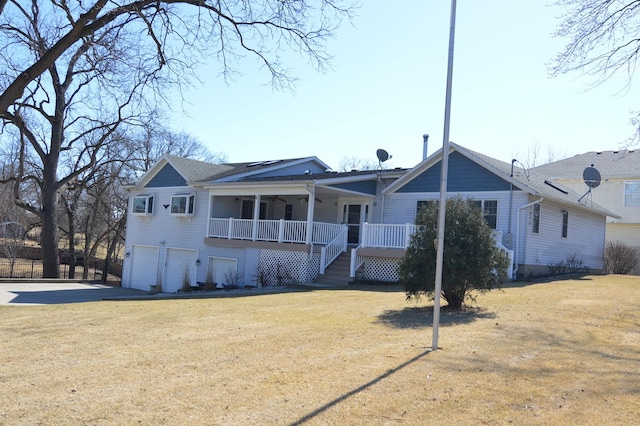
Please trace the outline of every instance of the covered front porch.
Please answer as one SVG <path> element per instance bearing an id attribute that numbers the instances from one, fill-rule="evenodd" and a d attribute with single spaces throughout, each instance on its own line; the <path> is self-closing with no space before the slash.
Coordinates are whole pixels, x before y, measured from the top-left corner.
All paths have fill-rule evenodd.
<path id="1" fill-rule="evenodd" d="M 285 185 L 273 182 L 266 184 L 261 182 L 248 187 L 235 184 L 228 187 L 216 186 L 215 190 L 211 190 L 209 216 L 205 241 L 209 245 L 229 245 L 273 249 L 276 244 L 278 250 L 305 251 L 310 254 L 319 252 L 320 260 L 319 274 L 323 274 L 326 267 L 350 246 L 358 246 L 361 242 L 361 227 L 368 221 L 374 196 L 348 190 L 295 183 Z"/>

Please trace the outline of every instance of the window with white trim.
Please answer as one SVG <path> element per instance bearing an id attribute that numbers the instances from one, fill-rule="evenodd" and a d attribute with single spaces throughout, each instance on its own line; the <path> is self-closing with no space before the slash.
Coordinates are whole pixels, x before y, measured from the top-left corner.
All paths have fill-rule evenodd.
<path id="1" fill-rule="evenodd" d="M 540 228 L 540 217 L 541 207 L 539 203 L 537 203 L 532 206 L 532 232 L 535 234 L 539 234 Z"/>
<path id="2" fill-rule="evenodd" d="M 195 209 L 195 194 L 177 194 L 171 197 L 170 210 L 171 215 L 178 216 L 193 216 Z"/>
<path id="3" fill-rule="evenodd" d="M 629 182 L 625 182 L 624 187 L 624 207 L 636 207 L 640 206 L 640 181 L 631 181 Z"/>
<path id="4" fill-rule="evenodd" d="M 562 213 L 562 238 L 567 238 L 568 236 L 568 227 L 569 213 L 567 210 L 563 210 Z"/>
<path id="5" fill-rule="evenodd" d="M 154 195 L 143 194 L 145 195 L 137 195 L 132 198 L 132 214 L 136 215 L 140 215 L 149 216 L 153 214 L 153 209 Z"/>
<path id="6" fill-rule="evenodd" d="M 494 230 L 497 229 L 497 222 L 498 204 L 498 200 L 473 200 L 473 203 L 479 208 L 482 213 L 486 223 L 488 224 L 490 228 Z"/>

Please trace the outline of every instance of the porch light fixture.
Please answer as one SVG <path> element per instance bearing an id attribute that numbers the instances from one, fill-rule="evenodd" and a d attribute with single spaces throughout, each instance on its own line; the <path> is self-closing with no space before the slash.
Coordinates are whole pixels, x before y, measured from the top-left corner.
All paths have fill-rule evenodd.
<path id="1" fill-rule="evenodd" d="M 126 252 L 125 255 L 128 259 L 129 258 L 131 254 L 130 252 Z"/>
<path id="2" fill-rule="evenodd" d="M 195 264 L 197 266 L 201 265 L 200 264 L 200 259 L 196 259 Z"/>

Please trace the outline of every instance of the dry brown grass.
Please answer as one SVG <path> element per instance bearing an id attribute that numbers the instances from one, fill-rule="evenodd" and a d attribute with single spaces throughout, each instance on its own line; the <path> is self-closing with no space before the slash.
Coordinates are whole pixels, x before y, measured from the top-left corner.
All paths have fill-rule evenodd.
<path id="1" fill-rule="evenodd" d="M 347 291 L 319 291 L 219 299 L 110 302 L 47 306 L 0 306 L 0 327 L 3 343 L 0 347 L 0 424 L 15 425 L 54 424 L 102 425 L 121 424 L 175 425 L 288 424 L 365 425 L 376 424 L 640 424 L 640 279 L 626 276 L 594 277 L 517 286 L 479 296 L 476 308 L 453 314 L 443 309 L 439 351 L 431 352 L 431 313 L 427 305 L 407 304 L 401 291 Z"/>

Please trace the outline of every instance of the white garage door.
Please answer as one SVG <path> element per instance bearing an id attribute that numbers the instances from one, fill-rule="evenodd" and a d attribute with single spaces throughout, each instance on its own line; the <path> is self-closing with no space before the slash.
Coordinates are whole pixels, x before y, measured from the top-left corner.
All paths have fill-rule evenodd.
<path id="1" fill-rule="evenodd" d="M 231 258 L 209 257 L 208 272 L 208 277 L 211 277 L 215 283 L 219 286 L 233 284 L 240 284 L 232 281 L 237 281 L 237 259 Z"/>
<path id="2" fill-rule="evenodd" d="M 129 287 L 140 290 L 149 291 L 151 285 L 156 285 L 157 281 L 159 249 L 158 247 L 133 245 L 130 258 L 131 266 L 130 280 Z"/>
<path id="3" fill-rule="evenodd" d="M 188 280 L 190 286 L 196 286 L 196 281 L 197 267 L 196 262 L 198 255 L 198 251 L 185 249 L 168 248 L 166 251 L 166 267 L 165 278 L 163 284 L 163 292 L 177 292 L 183 285 L 185 280 Z"/>

